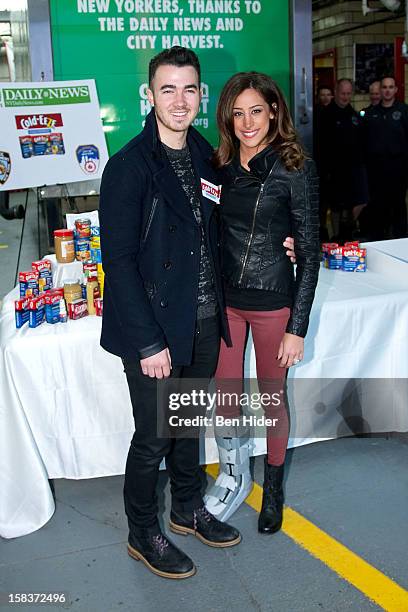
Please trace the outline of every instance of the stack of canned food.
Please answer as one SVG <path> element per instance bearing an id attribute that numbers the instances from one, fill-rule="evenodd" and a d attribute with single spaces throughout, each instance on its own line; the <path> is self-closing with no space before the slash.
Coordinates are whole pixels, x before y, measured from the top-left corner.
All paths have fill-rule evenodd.
<path id="1" fill-rule="evenodd" d="M 36 327 L 45 322 L 49 323 L 66 322 L 68 318 L 74 320 L 89 315 L 102 316 L 103 304 L 104 275 L 101 258 L 99 226 L 92 226 L 91 221 L 85 218 L 75 220 L 75 229 L 63 229 L 55 230 L 54 234 L 56 259 L 59 264 L 70 264 L 76 260 L 82 262 L 82 278 L 65 279 L 63 287 L 53 288 L 51 269 L 51 262 L 47 259 L 32 263 L 32 270 L 19 273 L 20 299 L 15 301 L 15 313 L 16 327 L 20 329 L 27 321 L 30 327 Z"/>

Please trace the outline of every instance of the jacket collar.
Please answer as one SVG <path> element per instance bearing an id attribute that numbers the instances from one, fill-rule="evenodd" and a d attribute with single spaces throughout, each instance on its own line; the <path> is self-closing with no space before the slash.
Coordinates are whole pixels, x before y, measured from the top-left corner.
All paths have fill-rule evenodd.
<path id="1" fill-rule="evenodd" d="M 196 223 L 190 203 L 182 186 L 171 166 L 161 142 L 154 107 L 146 118 L 145 125 L 143 131 L 151 151 L 151 158 L 153 162 L 153 176 L 156 183 L 170 205 L 185 219 Z M 198 182 L 202 177 L 218 185 L 217 174 L 212 165 L 209 153 L 211 149 L 203 137 L 194 128 L 190 127 L 187 134 L 187 144 L 190 151 L 193 166 Z M 212 214 L 215 205 L 201 194 L 201 185 L 199 185 L 201 207 L 204 220 L 208 219 Z"/>
<path id="2" fill-rule="evenodd" d="M 145 121 L 145 125 L 143 129 L 143 133 L 150 145 L 153 158 L 158 159 L 163 159 L 163 154 L 165 157 L 165 153 L 161 144 L 160 136 L 155 113 L 154 106 L 147 116 Z M 191 150 L 191 148 L 199 149 L 201 155 L 206 161 L 209 166 L 212 167 L 211 156 L 208 151 L 209 147 L 206 141 L 196 129 L 190 126 L 187 133 L 187 144 Z"/>
<path id="3" fill-rule="evenodd" d="M 271 146 L 273 145 L 269 145 L 250 160 L 248 164 L 251 172 L 264 181 L 269 174 L 272 168 L 279 157 L 278 152 Z"/>
<path id="4" fill-rule="evenodd" d="M 275 163 L 279 158 L 278 152 L 270 145 L 269 145 L 251 159 L 248 164 L 250 170 L 249 171 L 242 167 L 240 163 L 239 150 L 237 152 L 231 164 L 236 175 L 240 176 L 253 177 L 263 182 L 265 181 Z"/>
<path id="5" fill-rule="evenodd" d="M 157 121 L 154 109 L 153 107 L 147 116 L 145 121 L 145 125 L 143 130 L 143 134 L 146 138 L 148 142 L 154 159 L 160 159 L 163 155 L 163 150 L 162 150 Z"/>

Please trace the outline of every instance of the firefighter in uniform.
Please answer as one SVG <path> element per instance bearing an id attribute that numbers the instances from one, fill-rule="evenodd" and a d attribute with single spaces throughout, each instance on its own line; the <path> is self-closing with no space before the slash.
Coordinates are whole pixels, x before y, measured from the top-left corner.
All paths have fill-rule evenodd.
<path id="1" fill-rule="evenodd" d="M 405 199 L 408 183 L 408 106 L 396 99 L 397 89 L 394 78 L 388 77 L 381 80 L 381 93 L 382 99 L 380 105 L 369 107 L 366 111 L 364 118 L 364 129 L 366 158 L 369 184 L 370 204 L 367 210 L 367 220 L 369 239 L 374 240 L 380 240 L 388 238 L 399 238 L 407 236 L 407 212 Z"/>
<path id="2" fill-rule="evenodd" d="M 341 79 L 336 83 L 334 99 L 323 111 L 320 115 L 317 127 L 317 137 L 316 158 L 321 184 L 321 222 L 326 209 L 330 208 L 334 235 L 331 239 L 342 240 L 351 240 L 353 236 L 354 223 L 362 208 L 367 204 L 368 196 L 367 179 L 363 159 L 362 120 L 350 103 L 353 89 L 351 81 L 347 79 Z"/>

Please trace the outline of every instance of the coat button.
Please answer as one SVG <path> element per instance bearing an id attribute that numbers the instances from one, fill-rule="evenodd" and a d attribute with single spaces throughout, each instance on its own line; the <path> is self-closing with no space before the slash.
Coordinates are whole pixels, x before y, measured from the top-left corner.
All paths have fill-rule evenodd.
<path id="1" fill-rule="evenodd" d="M 164 263 L 163 266 L 165 270 L 170 270 L 172 266 L 172 262 L 170 261 L 168 261 Z"/>
<path id="2" fill-rule="evenodd" d="M 174 233 L 176 231 L 177 227 L 176 225 L 170 225 L 169 228 L 169 232 Z"/>
<path id="3" fill-rule="evenodd" d="M 168 301 L 164 299 L 160 301 L 160 307 L 165 308 L 168 306 Z"/>
<path id="4" fill-rule="evenodd" d="M 190 255 L 194 255 L 194 251 L 190 251 Z"/>

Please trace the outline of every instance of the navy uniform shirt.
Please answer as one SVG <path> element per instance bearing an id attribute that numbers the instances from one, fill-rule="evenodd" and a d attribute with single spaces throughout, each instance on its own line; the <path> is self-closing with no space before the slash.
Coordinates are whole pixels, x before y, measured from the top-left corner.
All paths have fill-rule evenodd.
<path id="1" fill-rule="evenodd" d="M 393 105 L 389 107 L 385 107 L 381 104 L 368 108 L 365 113 L 363 122 L 364 128 L 366 153 L 368 157 L 373 156 L 382 156 L 386 157 L 393 156 L 408 156 L 408 106 L 401 102 L 395 101 Z"/>

